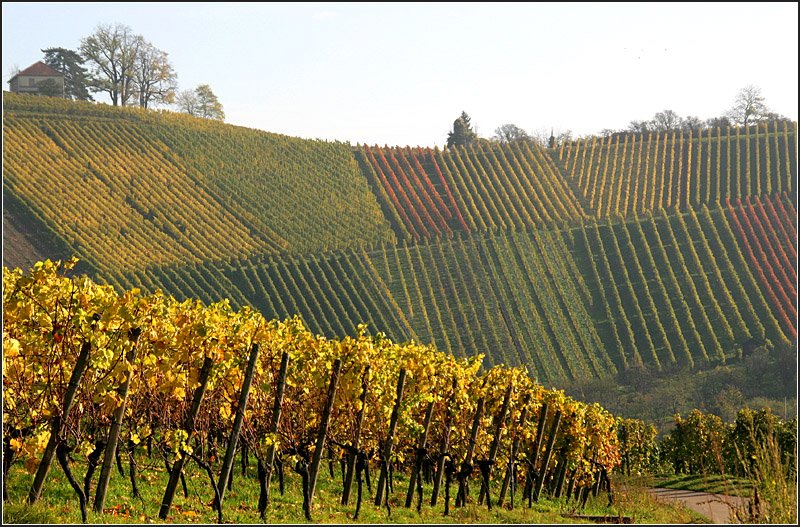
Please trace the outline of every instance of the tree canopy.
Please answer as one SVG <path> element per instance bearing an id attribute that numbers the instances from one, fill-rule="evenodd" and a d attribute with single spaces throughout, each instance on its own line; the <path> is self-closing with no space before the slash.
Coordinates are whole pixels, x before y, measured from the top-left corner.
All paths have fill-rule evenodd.
<path id="1" fill-rule="evenodd" d="M 448 133 L 447 143 L 447 147 L 458 146 L 465 146 L 474 142 L 478 139 L 478 134 L 471 128 L 470 118 L 466 112 L 462 111 L 461 115 L 453 122 L 453 130 Z"/>
<path id="2" fill-rule="evenodd" d="M 164 103 L 169 104 L 174 101 L 177 88 L 177 76 L 168 60 L 168 54 L 149 43 L 139 36 L 140 40 L 133 73 L 134 79 L 134 88 L 138 96 L 139 107 L 147 108 L 153 103 Z"/>
<path id="3" fill-rule="evenodd" d="M 56 70 L 60 72 L 64 75 L 64 86 L 63 97 L 75 100 L 94 100 L 89 93 L 87 85 L 88 81 L 87 77 L 88 72 L 84 65 L 85 61 L 83 57 L 75 51 L 59 47 L 53 47 L 41 50 L 44 54 L 44 63 Z"/>
<path id="4" fill-rule="evenodd" d="M 120 24 L 111 25 L 99 24 L 93 34 L 81 40 L 80 50 L 82 57 L 91 67 L 87 86 L 94 92 L 107 92 L 114 106 L 136 104 L 144 108 L 156 103 L 172 104 L 177 88 L 177 76 L 168 59 L 167 53 L 158 49 L 140 35 L 135 35 L 130 27 Z"/>
<path id="5" fill-rule="evenodd" d="M 203 84 L 192 90 L 184 90 L 177 94 L 175 103 L 179 111 L 195 116 L 200 117 L 220 120 L 224 120 L 225 116 L 222 105 L 208 84 Z"/>
<path id="6" fill-rule="evenodd" d="M 496 129 L 493 139 L 501 143 L 509 143 L 519 141 L 529 141 L 533 138 L 525 130 L 514 124 L 504 124 Z"/>
<path id="7" fill-rule="evenodd" d="M 769 111 L 762 96 L 760 88 L 752 85 L 748 85 L 740 90 L 735 98 L 732 108 L 728 111 L 727 115 L 733 123 L 746 126 L 755 122 L 762 120 Z"/>
<path id="8" fill-rule="evenodd" d="M 662 112 L 657 112 L 654 116 L 653 120 L 651 121 L 653 130 L 661 132 L 676 130 L 680 129 L 683 120 L 677 113 L 669 109 L 667 109 Z"/>
<path id="9" fill-rule="evenodd" d="M 626 131 L 636 133 L 665 132 L 679 130 L 697 132 L 710 128 L 723 128 L 735 125 L 747 126 L 760 121 L 772 121 L 789 120 L 784 116 L 769 110 L 759 88 L 752 85 L 749 85 L 739 91 L 735 99 L 734 104 L 724 115 L 703 120 L 696 116 L 682 117 L 675 112 L 668 109 L 661 112 L 657 112 L 651 120 L 635 120 L 631 121 Z M 613 130 L 605 130 L 600 134 L 606 136 L 621 133 Z"/>
<path id="10" fill-rule="evenodd" d="M 107 92 L 114 106 L 125 106 L 131 98 L 133 90 L 133 76 L 138 50 L 141 40 L 134 35 L 130 27 L 122 24 L 99 24 L 92 35 L 81 39 L 80 52 L 91 66 L 89 87 L 93 92 Z"/>
<path id="11" fill-rule="evenodd" d="M 45 80 L 37 83 L 37 90 L 38 94 L 49 97 L 60 97 L 64 96 L 62 88 L 60 84 L 56 82 L 53 78 L 49 78 Z"/>

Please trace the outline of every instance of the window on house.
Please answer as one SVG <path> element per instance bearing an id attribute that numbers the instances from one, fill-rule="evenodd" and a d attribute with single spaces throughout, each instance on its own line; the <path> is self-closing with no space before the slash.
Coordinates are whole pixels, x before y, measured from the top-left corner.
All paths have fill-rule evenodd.
<path id="1" fill-rule="evenodd" d="M 35 86 L 36 84 L 36 79 L 33 77 L 29 77 L 28 80 L 28 85 L 31 86 Z"/>

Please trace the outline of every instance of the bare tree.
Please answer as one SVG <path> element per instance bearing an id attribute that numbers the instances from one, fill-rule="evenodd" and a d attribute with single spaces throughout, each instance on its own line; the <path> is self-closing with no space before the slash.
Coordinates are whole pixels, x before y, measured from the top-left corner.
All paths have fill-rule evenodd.
<path id="1" fill-rule="evenodd" d="M 669 131 L 676 130 L 681 128 L 682 118 L 674 111 L 668 109 L 661 112 L 657 112 L 651 122 L 654 130 L 659 131 Z"/>
<path id="2" fill-rule="evenodd" d="M 138 48 L 133 74 L 134 88 L 138 95 L 139 106 L 147 109 L 151 103 L 164 103 L 169 104 L 174 101 L 177 88 L 177 76 L 172 66 L 169 62 L 167 53 L 158 49 L 141 37 L 136 37 L 139 39 Z"/>
<path id="3" fill-rule="evenodd" d="M 652 121 L 644 121 L 634 120 L 630 122 L 628 127 L 628 131 L 636 133 L 646 133 L 650 131 L 652 127 Z"/>
<path id="4" fill-rule="evenodd" d="M 225 116 L 222 105 L 208 84 L 204 84 L 199 86 L 194 90 L 184 90 L 177 94 L 175 103 L 179 111 L 195 116 L 205 118 L 224 120 Z"/>
<path id="5" fill-rule="evenodd" d="M 697 132 L 702 130 L 706 127 L 704 122 L 699 117 L 695 116 L 688 116 L 684 118 L 681 124 L 681 129 L 688 132 L 688 131 Z"/>
<path id="6" fill-rule="evenodd" d="M 120 24 L 111 25 L 105 24 L 100 24 L 91 36 L 81 39 L 80 52 L 91 66 L 89 87 L 92 91 L 108 93 L 114 106 L 125 106 L 133 95 L 134 73 L 139 46 L 142 42 L 141 37 L 134 36 L 130 27 Z"/>
<path id="7" fill-rule="evenodd" d="M 728 111 L 726 115 L 733 123 L 745 126 L 761 120 L 769 111 L 765 104 L 765 100 L 761 93 L 761 89 L 751 84 L 740 90 L 735 98 L 733 107 Z"/>
<path id="8" fill-rule="evenodd" d="M 8 77 L 9 81 L 11 79 L 20 73 L 21 69 L 19 65 L 15 63 L 9 69 L 8 73 Z"/>
<path id="9" fill-rule="evenodd" d="M 194 116 L 199 116 L 199 100 L 194 90 L 183 90 L 178 92 L 175 98 L 175 104 L 179 111 Z"/>
<path id="10" fill-rule="evenodd" d="M 528 141 L 532 139 L 530 135 L 526 131 L 514 124 L 504 124 L 496 129 L 493 139 L 501 143 L 509 143 L 517 141 Z"/>

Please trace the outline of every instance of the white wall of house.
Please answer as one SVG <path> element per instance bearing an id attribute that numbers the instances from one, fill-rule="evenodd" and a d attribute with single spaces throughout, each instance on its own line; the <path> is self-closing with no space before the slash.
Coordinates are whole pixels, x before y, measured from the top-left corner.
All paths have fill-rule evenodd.
<path id="1" fill-rule="evenodd" d="M 64 81 L 63 77 L 47 76 L 38 76 L 18 75 L 10 84 L 10 91 L 15 92 L 30 93 L 34 93 L 38 91 L 36 85 L 41 82 L 45 81 L 52 78 L 63 91 L 64 85 Z"/>

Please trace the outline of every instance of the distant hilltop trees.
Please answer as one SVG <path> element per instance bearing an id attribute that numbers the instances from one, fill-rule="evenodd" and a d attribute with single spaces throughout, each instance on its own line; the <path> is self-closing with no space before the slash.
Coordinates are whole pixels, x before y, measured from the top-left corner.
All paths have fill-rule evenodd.
<path id="1" fill-rule="evenodd" d="M 697 133 L 701 131 L 736 126 L 746 126 L 767 122 L 792 122 L 789 118 L 769 109 L 759 87 L 749 84 L 738 92 L 730 109 L 720 116 L 709 118 L 704 120 L 696 116 L 681 116 L 671 109 L 656 112 L 651 120 L 632 120 L 627 129 L 619 130 L 607 128 L 600 131 L 598 135 L 605 137 L 620 138 L 630 134 L 637 134 L 679 131 Z M 504 124 L 495 129 L 493 136 L 490 139 L 479 137 L 477 131 L 472 128 L 470 116 L 464 110 L 454 122 L 452 130 L 448 134 L 446 147 L 461 146 L 483 142 L 511 143 L 518 142 L 534 142 L 549 148 L 554 148 L 574 139 L 571 130 L 556 133 L 551 129 L 548 135 L 547 129 L 530 133 L 517 125 L 510 123 Z"/>
<path id="2" fill-rule="evenodd" d="M 134 34 L 129 25 L 117 24 L 99 24 L 91 35 L 81 39 L 79 49 L 72 50 L 61 47 L 52 47 L 40 50 L 45 54 L 43 60 L 22 71 L 13 71 L 10 81 L 11 91 L 33 93 L 38 95 L 60 97 L 73 100 L 94 101 L 93 94 L 107 94 L 113 106 L 138 106 L 145 109 L 160 105 L 173 105 L 179 111 L 200 117 L 223 120 L 225 115 L 222 105 L 208 84 L 201 84 L 193 90 L 179 91 L 178 76 L 169 60 L 168 53 L 156 47 L 142 36 Z M 25 77 L 20 85 L 18 77 L 39 64 L 39 70 L 48 67 L 64 76 L 31 81 Z"/>

